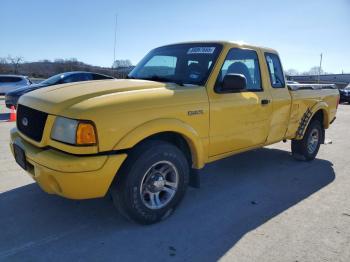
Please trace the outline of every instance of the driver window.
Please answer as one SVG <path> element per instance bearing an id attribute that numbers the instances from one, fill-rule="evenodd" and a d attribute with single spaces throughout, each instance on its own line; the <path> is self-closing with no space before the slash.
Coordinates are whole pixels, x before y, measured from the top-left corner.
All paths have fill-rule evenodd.
<path id="1" fill-rule="evenodd" d="M 243 49 L 233 48 L 229 52 L 226 58 L 222 67 L 218 78 L 217 85 L 221 85 L 224 77 L 227 74 L 240 74 L 244 75 L 247 81 L 247 90 L 257 91 L 258 90 L 262 90 L 261 83 L 259 63 L 258 57 L 256 52 L 252 50 L 247 50 Z"/>

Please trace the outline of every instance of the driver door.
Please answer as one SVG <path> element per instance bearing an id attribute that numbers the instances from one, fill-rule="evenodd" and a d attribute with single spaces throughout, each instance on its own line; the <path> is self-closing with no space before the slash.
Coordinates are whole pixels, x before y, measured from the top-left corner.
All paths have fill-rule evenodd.
<path id="1" fill-rule="evenodd" d="M 269 93 L 263 89 L 261 81 L 259 60 L 256 51 L 246 49 L 232 48 L 228 53 L 222 67 L 217 80 L 215 90 L 220 87 L 224 76 L 228 73 L 241 74 L 245 76 L 247 80 L 247 89 L 233 93 L 218 93 L 214 92 L 210 97 L 210 141 L 209 156 L 214 157 L 218 155 L 242 150 L 265 144 L 268 135 L 269 121 L 272 108 L 270 103 L 271 99 Z"/>

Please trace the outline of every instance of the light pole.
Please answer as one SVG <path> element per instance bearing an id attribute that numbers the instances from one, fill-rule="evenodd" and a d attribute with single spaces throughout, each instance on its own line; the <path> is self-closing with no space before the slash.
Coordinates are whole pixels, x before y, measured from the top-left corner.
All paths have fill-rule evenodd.
<path id="1" fill-rule="evenodd" d="M 322 65 L 322 59 L 323 55 L 321 52 L 320 57 L 320 63 L 319 68 L 318 81 L 318 85 L 320 82 L 320 77 Z"/>
<path id="2" fill-rule="evenodd" d="M 114 38 L 114 48 L 113 57 L 112 70 L 114 65 L 114 64 L 116 60 L 116 48 L 117 32 L 117 13 L 115 16 L 115 23 Z"/>

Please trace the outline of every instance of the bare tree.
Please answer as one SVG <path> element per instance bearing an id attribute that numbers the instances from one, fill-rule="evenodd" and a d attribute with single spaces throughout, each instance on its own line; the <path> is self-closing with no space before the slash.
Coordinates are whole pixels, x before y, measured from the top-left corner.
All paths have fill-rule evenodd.
<path id="1" fill-rule="evenodd" d="M 23 57 L 17 56 L 14 57 L 9 55 L 7 58 L 7 59 L 13 67 L 13 70 L 14 74 L 18 74 L 21 61 L 22 63 L 23 61 Z"/>
<path id="2" fill-rule="evenodd" d="M 7 68 L 7 62 L 6 58 L 0 58 L 0 73 L 5 73 Z"/>
<path id="3" fill-rule="evenodd" d="M 132 64 L 130 60 L 126 59 L 127 60 L 115 60 L 112 66 L 112 68 L 128 68 L 132 66 Z"/>
<path id="4" fill-rule="evenodd" d="M 133 66 L 127 67 L 123 67 L 131 64 L 130 60 L 125 60 L 126 62 L 121 63 L 119 68 L 102 67 L 86 64 L 80 61 L 75 58 L 66 59 L 58 58 L 53 61 L 45 59 L 33 62 L 24 62 L 22 57 L 17 57 L 9 56 L 5 58 L 0 58 L 0 74 L 7 74 L 20 73 L 31 77 L 40 78 L 45 78 L 61 73 L 69 71 L 83 71 L 94 72 L 113 76 L 117 78 L 125 78 L 130 71 L 132 70 Z"/>
<path id="5" fill-rule="evenodd" d="M 285 71 L 285 74 L 289 76 L 295 76 L 300 74 L 297 70 L 293 69 L 289 69 Z"/>
<path id="6" fill-rule="evenodd" d="M 316 75 L 323 74 L 325 73 L 322 69 L 321 70 L 319 66 L 315 66 L 311 68 L 308 72 L 304 72 L 304 75 Z"/>

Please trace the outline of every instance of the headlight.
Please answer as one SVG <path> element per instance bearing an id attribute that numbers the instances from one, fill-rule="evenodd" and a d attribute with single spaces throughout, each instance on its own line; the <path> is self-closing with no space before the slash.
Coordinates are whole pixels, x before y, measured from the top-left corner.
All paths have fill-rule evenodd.
<path id="1" fill-rule="evenodd" d="M 74 145 L 92 145 L 96 144 L 97 140 L 95 128 L 92 122 L 75 120 L 63 117 L 56 117 L 51 133 L 51 138 L 58 141 Z"/>

